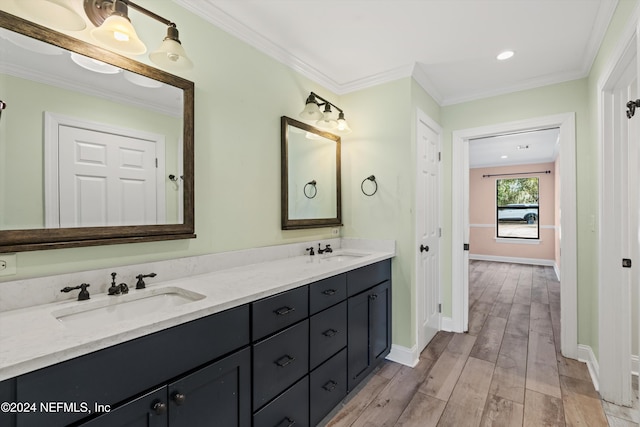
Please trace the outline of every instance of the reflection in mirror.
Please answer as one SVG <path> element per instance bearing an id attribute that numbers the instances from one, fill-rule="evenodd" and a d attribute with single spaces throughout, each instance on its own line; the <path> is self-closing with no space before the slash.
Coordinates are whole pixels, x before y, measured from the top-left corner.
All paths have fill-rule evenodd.
<path id="1" fill-rule="evenodd" d="M 340 137 L 323 131 L 306 124 L 287 117 L 281 117 L 282 131 L 282 229 L 291 229 L 341 225 L 340 174 Z"/>
<path id="2" fill-rule="evenodd" d="M 0 250 L 17 251 L 113 243 L 193 237 L 193 83 L 28 22 L 0 11 L 0 50 L 2 57 L 0 68 L 0 97 L 7 104 L 0 125 Z M 186 178 L 178 180 L 168 179 L 169 174 Z"/>

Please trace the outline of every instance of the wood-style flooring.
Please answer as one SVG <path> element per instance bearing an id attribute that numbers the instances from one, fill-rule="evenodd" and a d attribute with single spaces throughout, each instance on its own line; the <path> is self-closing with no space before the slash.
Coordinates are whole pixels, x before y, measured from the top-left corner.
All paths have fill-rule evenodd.
<path id="1" fill-rule="evenodd" d="M 630 414 L 637 414 L 637 408 L 617 415 L 615 406 L 606 414 L 599 396 L 594 388 L 586 364 L 562 357 L 560 353 L 560 286 L 552 269 L 548 267 L 479 261 L 472 261 L 470 265 L 469 288 L 469 332 L 464 334 L 439 332 L 422 353 L 418 365 L 413 368 L 386 361 L 340 409 L 333 413 L 326 425 L 333 427 L 350 426 L 380 427 L 387 426 L 451 426 L 455 427 L 474 426 L 638 426 Z"/>

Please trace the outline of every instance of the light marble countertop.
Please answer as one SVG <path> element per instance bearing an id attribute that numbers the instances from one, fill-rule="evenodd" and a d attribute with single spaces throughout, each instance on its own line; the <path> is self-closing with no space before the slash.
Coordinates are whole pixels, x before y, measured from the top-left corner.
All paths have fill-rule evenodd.
<path id="1" fill-rule="evenodd" d="M 341 260 L 326 260 L 325 255 L 307 256 L 297 256 L 220 270 L 204 274 L 147 285 L 146 290 L 136 290 L 132 285 L 128 295 L 110 296 L 103 294 L 92 294 L 89 301 L 64 301 L 45 304 L 0 313 L 0 381 L 26 373 L 190 321 L 351 270 L 394 257 L 395 251 L 379 250 L 338 249 L 332 254 L 349 253 L 362 255 Z M 132 320 L 123 320 L 106 324 L 80 325 L 64 324 L 55 317 L 56 313 L 83 310 L 83 304 L 99 305 L 103 303 L 115 304 L 128 298 L 135 298 L 137 292 L 157 293 L 160 289 L 175 287 L 203 295 L 203 299 L 141 315 Z"/>

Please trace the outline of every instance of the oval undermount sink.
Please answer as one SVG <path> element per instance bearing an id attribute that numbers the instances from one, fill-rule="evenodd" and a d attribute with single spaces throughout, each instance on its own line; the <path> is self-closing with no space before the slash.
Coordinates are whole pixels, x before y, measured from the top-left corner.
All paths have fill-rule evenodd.
<path id="1" fill-rule="evenodd" d="M 175 287 L 140 290 L 131 290 L 129 294 L 109 297 L 100 301 L 90 302 L 80 302 L 72 307 L 53 311 L 52 315 L 59 321 L 65 325 L 74 326 L 104 326 L 114 322 L 134 319 L 143 315 L 179 306 L 206 298 L 204 295 L 181 288 Z"/>
<path id="2" fill-rule="evenodd" d="M 332 262 L 342 262 L 351 261 L 355 259 L 363 257 L 369 254 L 362 253 L 340 252 L 335 253 L 331 253 L 326 255 L 322 255 L 320 259 L 321 261 Z"/>

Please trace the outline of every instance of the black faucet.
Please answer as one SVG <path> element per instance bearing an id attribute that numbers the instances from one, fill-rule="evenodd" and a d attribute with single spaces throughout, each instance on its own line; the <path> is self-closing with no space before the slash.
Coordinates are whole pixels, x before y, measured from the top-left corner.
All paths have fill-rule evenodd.
<path id="1" fill-rule="evenodd" d="M 318 245 L 318 252 L 319 254 L 328 253 L 332 253 L 333 251 L 331 247 L 330 248 L 330 244 L 326 244 L 326 245 L 325 249 L 321 249 L 321 246 L 319 242 Z"/>
<path id="2" fill-rule="evenodd" d="M 122 292 L 120 286 L 116 285 L 115 278 L 117 274 L 118 273 L 114 272 L 112 273 L 111 274 L 112 278 L 112 282 L 110 287 L 108 289 L 108 295 L 118 295 Z"/>
<path id="3" fill-rule="evenodd" d="M 310 256 L 314 256 L 315 255 L 314 250 L 314 248 L 312 247 L 308 248 L 306 248 L 306 251 L 310 253 L 309 254 Z"/>
<path id="4" fill-rule="evenodd" d="M 66 287 L 62 289 L 61 288 L 61 292 L 67 293 L 73 290 L 80 289 L 80 291 L 78 295 L 78 301 L 81 301 L 90 299 L 90 295 L 87 289 L 85 289 L 91 285 L 83 282 L 81 285 L 73 287 Z"/>
<path id="5" fill-rule="evenodd" d="M 135 277 L 138 279 L 138 280 L 136 284 L 136 289 L 143 289 L 147 286 L 146 285 L 143 279 L 149 277 L 154 278 L 152 277 L 156 277 L 156 273 L 152 273 L 145 275 L 141 274 Z"/>

